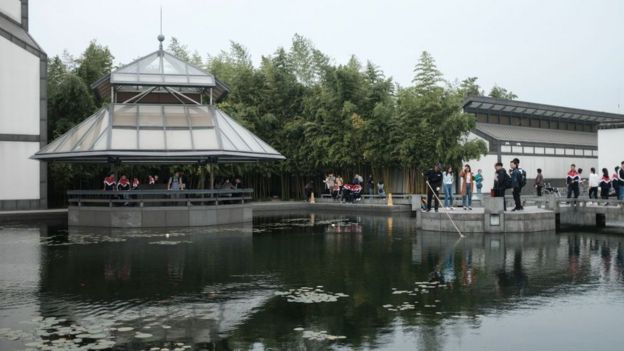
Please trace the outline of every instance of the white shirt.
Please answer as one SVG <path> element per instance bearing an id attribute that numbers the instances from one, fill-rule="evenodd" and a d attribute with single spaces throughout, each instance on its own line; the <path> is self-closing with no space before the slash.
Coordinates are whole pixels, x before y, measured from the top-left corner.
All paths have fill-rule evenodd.
<path id="1" fill-rule="evenodd" d="M 598 187 L 600 182 L 600 177 L 597 175 L 599 174 L 591 173 L 589 176 L 589 187 Z"/>
<path id="2" fill-rule="evenodd" d="M 471 173 L 467 173 L 466 176 L 466 184 L 470 184 L 472 179 L 472 175 Z"/>

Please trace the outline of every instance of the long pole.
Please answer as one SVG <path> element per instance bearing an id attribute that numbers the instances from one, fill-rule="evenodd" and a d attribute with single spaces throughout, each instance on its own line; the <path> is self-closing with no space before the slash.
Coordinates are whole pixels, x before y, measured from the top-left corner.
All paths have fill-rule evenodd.
<path id="1" fill-rule="evenodd" d="M 450 221 L 451 222 L 461 238 L 464 238 L 464 236 L 455 223 L 452 219 L 448 212 L 444 212 L 447 216 Z M 426 183 L 433 195 L 437 200 L 439 204 L 441 204 L 441 200 L 440 199 L 428 181 L 427 179 L 426 182 Z"/>

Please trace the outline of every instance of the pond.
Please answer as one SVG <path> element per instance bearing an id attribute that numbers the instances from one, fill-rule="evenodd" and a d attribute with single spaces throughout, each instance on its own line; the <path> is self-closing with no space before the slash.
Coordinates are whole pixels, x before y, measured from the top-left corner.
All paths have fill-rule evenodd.
<path id="1" fill-rule="evenodd" d="M 624 236 L 577 232 L 500 235 L 471 235 L 459 241 L 457 234 L 416 232 L 413 218 L 402 216 L 370 216 L 293 213 L 285 216 L 256 218 L 253 224 L 226 227 L 149 230 L 89 230 L 38 225 L 0 226 L 0 350 L 44 349 L 193 350 L 324 350 L 328 349 L 447 350 L 620 350 L 624 345 Z"/>

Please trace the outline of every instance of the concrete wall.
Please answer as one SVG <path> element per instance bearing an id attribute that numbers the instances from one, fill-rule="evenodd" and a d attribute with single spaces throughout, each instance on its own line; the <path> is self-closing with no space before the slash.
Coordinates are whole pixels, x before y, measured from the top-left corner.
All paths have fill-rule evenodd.
<path id="1" fill-rule="evenodd" d="M 15 21 L 21 24 L 21 9 L 22 5 L 20 0 L 0 0 L 0 12 L 6 15 Z"/>
<path id="2" fill-rule="evenodd" d="M 41 49 L 28 42 L 24 42 L 16 31 L 28 30 L 28 0 L 3 0 L 0 4 L 0 11 L 22 25 L 20 30 L 12 26 L 0 29 L 0 163 L 2 167 L 0 171 L 0 210 L 38 209 L 47 207 L 47 165 L 43 162 L 33 161 L 28 158 L 47 143 L 47 57 Z"/>
<path id="3" fill-rule="evenodd" d="M 0 36 L 0 51 L 2 59 L 0 61 L 0 134 L 40 135 L 40 58 Z"/>
<path id="4" fill-rule="evenodd" d="M 40 199 L 40 165 L 38 161 L 29 159 L 29 157 L 39 150 L 39 142 L 30 142 L 0 141 L 0 161 L 2 166 L 0 172 L 0 200 L 15 200 L 36 199 Z"/>
<path id="5" fill-rule="evenodd" d="M 609 174 L 613 174 L 615 166 L 619 166 L 624 159 L 624 128 L 619 128 L 615 129 L 598 129 L 598 165 L 600 169 L 605 168 L 609 169 Z"/>
<path id="6" fill-rule="evenodd" d="M 220 206 L 162 207 L 105 207 L 69 206 L 68 211 L 68 225 L 73 226 L 121 228 L 172 227 L 206 226 L 250 222 L 254 219 L 252 207 L 245 205 L 224 205 Z"/>

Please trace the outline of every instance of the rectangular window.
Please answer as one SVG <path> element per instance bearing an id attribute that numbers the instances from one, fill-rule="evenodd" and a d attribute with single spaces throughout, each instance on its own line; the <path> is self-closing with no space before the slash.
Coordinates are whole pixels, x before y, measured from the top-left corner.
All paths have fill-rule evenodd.
<path id="1" fill-rule="evenodd" d="M 511 152 L 511 146 L 507 145 L 502 145 L 501 148 L 501 152 L 507 153 Z"/>
<path id="2" fill-rule="evenodd" d="M 583 130 L 586 132 L 592 132 L 592 126 L 590 124 L 586 124 L 583 126 Z"/>
<path id="3" fill-rule="evenodd" d="M 488 122 L 487 115 L 483 114 L 478 114 L 476 117 L 477 122 L 486 123 Z"/>
<path id="4" fill-rule="evenodd" d="M 567 130 L 568 128 L 568 123 L 564 122 L 560 122 L 558 123 L 559 125 L 559 129 L 562 130 Z"/>
<path id="5" fill-rule="evenodd" d="M 593 154 L 592 150 L 584 150 L 584 156 L 590 156 L 590 158 Z"/>
<path id="6" fill-rule="evenodd" d="M 542 128 L 546 128 L 546 129 L 550 128 L 550 125 L 548 120 L 540 120 L 540 127 Z"/>
<path id="7" fill-rule="evenodd" d="M 558 155 L 563 155 L 565 154 L 565 150 L 561 148 L 556 148 L 555 150 L 555 154 Z"/>
<path id="8" fill-rule="evenodd" d="M 509 122 L 509 117 L 507 116 L 501 116 L 500 119 L 500 124 L 507 125 L 509 125 L 510 121 Z"/>
<path id="9" fill-rule="evenodd" d="M 576 124 L 574 123 L 568 123 L 568 130 L 573 131 L 577 130 L 576 129 Z"/>
<path id="10" fill-rule="evenodd" d="M 558 123 L 555 121 L 551 121 L 549 122 L 550 126 L 550 129 L 558 129 L 559 127 L 558 128 Z"/>
<path id="11" fill-rule="evenodd" d="M 598 150 L 593 150 L 593 156 L 596 157 L 598 156 Z"/>
<path id="12" fill-rule="evenodd" d="M 519 126 L 520 124 L 520 118 L 516 117 L 511 117 L 510 122 L 511 120 L 511 125 L 514 126 Z"/>
<path id="13" fill-rule="evenodd" d="M 572 155 L 576 154 L 573 152 L 575 151 L 574 149 L 570 149 L 566 148 L 565 151 L 565 155 Z"/>
<path id="14" fill-rule="evenodd" d="M 584 152 L 583 154 L 583 150 L 579 149 L 575 149 L 575 155 L 579 156 L 583 156 Z"/>
<path id="15" fill-rule="evenodd" d="M 542 147 L 535 147 L 535 154 L 543 154 L 545 153 L 545 149 Z"/>
<path id="16" fill-rule="evenodd" d="M 545 148 L 545 154 L 555 154 L 555 148 Z"/>
<path id="17" fill-rule="evenodd" d="M 513 153 L 522 153 L 523 149 L 521 146 L 513 146 L 512 149 Z"/>
<path id="18" fill-rule="evenodd" d="M 530 122 L 530 126 L 536 128 L 540 128 L 540 121 L 537 119 L 531 119 Z"/>
<path id="19" fill-rule="evenodd" d="M 526 118 L 521 118 L 521 125 L 527 127 L 531 126 L 530 125 L 530 120 Z"/>
<path id="20" fill-rule="evenodd" d="M 524 153 L 531 154 L 535 153 L 534 152 L 534 147 L 526 147 L 525 145 L 524 149 Z"/>

